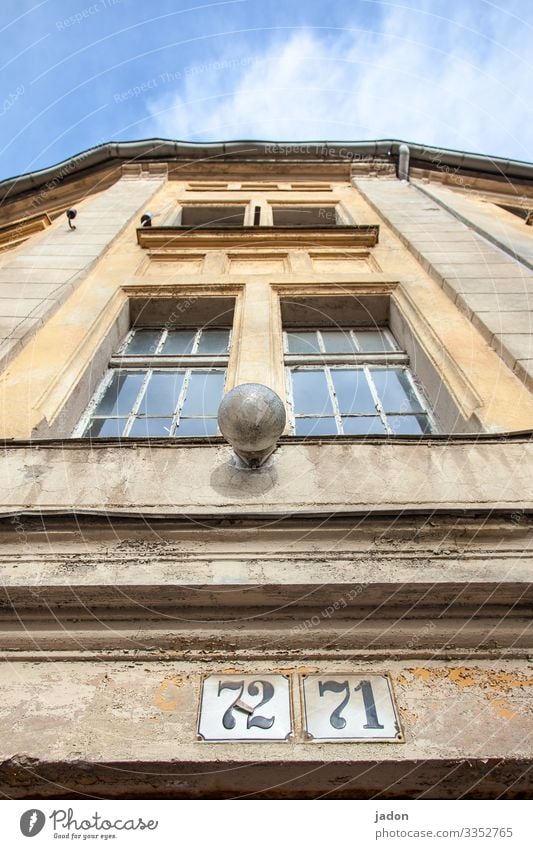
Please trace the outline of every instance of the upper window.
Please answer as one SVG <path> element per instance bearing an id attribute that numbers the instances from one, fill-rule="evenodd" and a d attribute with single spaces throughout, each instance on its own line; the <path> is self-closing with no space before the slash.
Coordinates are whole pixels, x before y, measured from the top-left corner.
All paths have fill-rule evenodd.
<path id="1" fill-rule="evenodd" d="M 231 331 L 229 327 L 183 327 L 177 328 L 136 328 L 131 331 L 110 361 L 109 368 L 75 435 L 90 437 L 184 437 L 216 435 L 218 408 L 223 394 Z"/>
<path id="2" fill-rule="evenodd" d="M 175 222 L 176 225 L 186 226 L 194 229 L 210 227 L 228 227 L 243 226 L 245 217 L 246 206 L 238 206 L 224 205 L 220 206 L 197 205 L 193 206 L 183 206 Z"/>
<path id="3" fill-rule="evenodd" d="M 400 349 L 390 331 L 386 327 L 348 327 L 313 329 L 289 328 L 284 332 L 285 352 L 293 431 L 295 435 L 378 435 L 429 434 L 435 429 L 425 400 L 409 369 L 407 355 Z"/>
<path id="4" fill-rule="evenodd" d="M 335 205 L 327 205 L 293 206 L 286 205 L 278 207 L 273 206 L 272 213 L 274 226 L 336 226 L 344 223 L 341 219 Z"/>
<path id="5" fill-rule="evenodd" d="M 184 204 L 177 215 L 174 214 L 170 221 L 171 226 L 195 229 L 253 226 L 269 226 L 293 228 L 306 227 L 333 227 L 346 224 L 339 212 L 338 206 L 334 204 L 295 205 L 255 204 L 251 201 L 243 204 L 208 204 L 204 203 Z"/>

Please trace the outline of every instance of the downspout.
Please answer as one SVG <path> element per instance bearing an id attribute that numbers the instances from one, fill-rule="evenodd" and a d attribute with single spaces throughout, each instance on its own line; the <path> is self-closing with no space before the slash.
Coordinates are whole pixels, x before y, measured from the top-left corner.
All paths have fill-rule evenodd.
<path id="1" fill-rule="evenodd" d="M 398 177 L 401 181 L 409 181 L 409 166 L 410 152 L 409 148 L 407 144 L 402 143 L 399 147 Z"/>

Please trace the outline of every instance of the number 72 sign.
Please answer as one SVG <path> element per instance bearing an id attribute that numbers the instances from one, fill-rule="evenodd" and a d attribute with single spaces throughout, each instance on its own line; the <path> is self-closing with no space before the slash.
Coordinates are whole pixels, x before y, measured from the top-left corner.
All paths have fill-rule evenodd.
<path id="1" fill-rule="evenodd" d="M 318 742 L 352 741 L 378 741 L 399 742 L 403 741 L 390 681 L 387 675 L 325 674 L 300 675 L 305 739 Z M 254 675 L 244 674 L 210 675 L 203 680 L 198 729 L 199 738 L 206 741 L 286 741 L 294 733 L 290 675 L 258 673 Z"/>

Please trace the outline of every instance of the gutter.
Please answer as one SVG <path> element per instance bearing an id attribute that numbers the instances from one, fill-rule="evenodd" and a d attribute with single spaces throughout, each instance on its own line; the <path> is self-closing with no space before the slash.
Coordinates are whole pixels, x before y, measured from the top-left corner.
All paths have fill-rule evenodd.
<path id="1" fill-rule="evenodd" d="M 111 142 L 98 145 L 50 167 L 0 181 L 0 202 L 26 192 L 105 163 L 164 160 L 228 160 L 307 161 L 358 162 L 366 159 L 385 158 L 399 162 L 401 145 L 409 145 L 411 167 L 425 167 L 435 170 L 467 171 L 480 175 L 533 182 L 533 163 L 410 143 L 392 139 L 385 140 L 344 142 L 336 141 L 266 141 L 190 142 L 162 139 L 148 139 L 128 142 Z"/>

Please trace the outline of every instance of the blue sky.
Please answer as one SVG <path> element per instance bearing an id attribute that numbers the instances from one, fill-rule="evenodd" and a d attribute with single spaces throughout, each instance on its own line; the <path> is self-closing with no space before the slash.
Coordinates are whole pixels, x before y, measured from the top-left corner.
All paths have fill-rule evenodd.
<path id="1" fill-rule="evenodd" d="M 162 137 L 205 141 L 238 138 L 355 140 L 390 137 L 533 161 L 532 78 L 533 0 L 401 0 L 397 3 L 372 0 L 230 0 L 211 3 L 187 0 L 2 0 L 0 8 L 0 179 L 44 167 L 104 141 Z"/>

